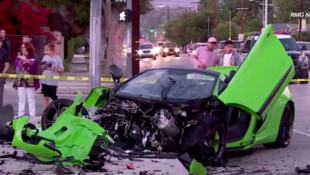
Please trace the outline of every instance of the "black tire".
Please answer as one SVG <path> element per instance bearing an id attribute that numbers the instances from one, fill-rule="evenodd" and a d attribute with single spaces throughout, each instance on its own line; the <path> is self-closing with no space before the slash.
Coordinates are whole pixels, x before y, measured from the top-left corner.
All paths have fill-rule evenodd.
<path id="1" fill-rule="evenodd" d="M 201 121 L 203 126 L 207 128 L 205 135 L 205 142 L 207 142 L 209 146 L 210 144 L 214 155 L 215 156 L 211 157 L 211 162 L 210 162 L 212 166 L 221 166 L 225 162 L 224 155 L 225 157 L 226 145 L 227 142 L 226 137 L 227 139 L 226 129 L 224 125 L 224 124 L 219 117 L 213 116 L 204 116 L 199 120 Z M 214 140 L 215 138 L 215 133 L 218 132 L 219 137 L 218 141 Z M 213 144 L 214 146 L 215 142 L 218 142 L 218 147 L 217 151 L 215 150 Z M 195 157 L 189 152 L 190 157 L 193 158 Z"/>
<path id="2" fill-rule="evenodd" d="M 277 138 L 275 142 L 273 143 L 264 144 L 265 148 L 285 148 L 289 146 L 291 139 L 293 131 L 293 123 L 294 119 L 293 108 L 290 104 L 287 104 L 284 109 L 283 112 L 279 129 Z"/>
<path id="3" fill-rule="evenodd" d="M 156 60 L 157 57 L 155 56 L 154 55 L 152 59 L 155 60 Z"/>
<path id="4" fill-rule="evenodd" d="M 166 55 L 164 54 L 162 54 L 162 57 L 166 57 Z"/>
<path id="5" fill-rule="evenodd" d="M 41 119 L 41 122 L 42 130 L 44 130 L 50 127 L 56 120 L 61 112 L 67 107 L 71 106 L 73 102 L 72 100 L 68 99 L 57 99 L 59 100 L 55 100 L 50 103 L 47 108 L 44 109 Z M 82 115 L 88 115 L 88 112 L 85 107 L 82 107 Z"/>

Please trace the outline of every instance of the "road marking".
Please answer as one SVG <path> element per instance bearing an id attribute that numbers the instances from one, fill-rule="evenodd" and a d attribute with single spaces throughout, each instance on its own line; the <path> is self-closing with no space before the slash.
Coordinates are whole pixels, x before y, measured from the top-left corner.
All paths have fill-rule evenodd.
<path id="1" fill-rule="evenodd" d="M 304 132 L 294 129 L 293 128 L 293 132 L 300 134 L 305 136 L 310 137 L 310 134 Z"/>

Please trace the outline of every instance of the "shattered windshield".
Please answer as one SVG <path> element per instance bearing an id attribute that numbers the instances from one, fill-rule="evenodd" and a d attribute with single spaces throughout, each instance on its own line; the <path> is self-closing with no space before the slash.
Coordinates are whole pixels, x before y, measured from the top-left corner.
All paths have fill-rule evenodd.
<path id="1" fill-rule="evenodd" d="M 163 100 L 162 92 L 166 89 L 169 83 L 172 79 L 175 82 L 169 87 L 169 91 L 165 95 L 166 101 L 173 101 L 175 102 L 192 100 L 206 98 L 210 97 L 213 93 L 214 87 L 218 77 L 217 73 L 210 72 L 197 70 L 176 69 L 168 68 L 166 69 L 161 69 L 149 70 L 141 74 L 135 78 L 121 86 L 116 92 L 117 95 L 123 95 L 133 97 L 148 98 L 150 99 Z"/>

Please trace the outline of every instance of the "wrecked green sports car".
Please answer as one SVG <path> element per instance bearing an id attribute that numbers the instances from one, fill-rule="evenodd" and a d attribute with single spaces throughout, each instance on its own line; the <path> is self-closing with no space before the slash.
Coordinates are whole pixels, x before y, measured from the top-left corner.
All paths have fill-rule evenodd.
<path id="1" fill-rule="evenodd" d="M 79 159 L 80 161 L 93 151 L 92 144 L 101 139 L 106 148 L 108 144 L 117 145 L 123 149 L 139 151 L 148 150 L 159 152 L 174 152 L 178 154 L 188 153 L 190 157 L 205 166 L 220 164 L 227 149 L 248 149 L 254 146 L 262 144 L 269 148 L 283 148 L 289 145 L 292 134 L 295 108 L 291 93 L 287 87 L 295 73 L 292 60 L 286 53 L 282 45 L 273 32 L 272 26 L 268 25 L 240 67 L 216 67 L 206 70 L 175 68 L 162 68 L 146 70 L 122 83 L 118 82 L 122 76 L 122 70 L 114 65 L 110 66 L 110 71 L 115 82 L 115 88 L 102 87 L 94 88 L 84 102 L 79 104 L 66 99 L 60 99 L 52 102 L 42 116 L 42 131 L 38 131 L 33 137 L 46 138 L 36 142 L 29 142 L 25 143 L 20 139 L 20 144 L 12 143 L 42 160 L 48 161 L 52 159 L 38 153 L 44 149 L 63 158 L 76 155 L 72 148 L 64 149 L 64 143 L 73 144 L 67 140 L 80 135 L 72 133 L 72 128 L 82 125 L 86 132 L 93 136 L 90 142 L 78 142 L 74 145 L 86 147 Z M 25 119 L 20 119 L 12 123 L 15 131 L 14 139 L 18 138 L 26 123 Z M 93 115 L 88 114 L 86 108 L 97 107 L 97 112 Z M 66 109 L 55 122 L 53 119 L 59 109 Z M 58 122 L 67 116 L 72 119 L 66 122 Z M 74 116 L 82 116 L 86 119 L 75 119 Z M 71 113 L 66 113 L 72 103 Z M 85 126 L 90 120 L 94 121 L 91 125 Z"/>

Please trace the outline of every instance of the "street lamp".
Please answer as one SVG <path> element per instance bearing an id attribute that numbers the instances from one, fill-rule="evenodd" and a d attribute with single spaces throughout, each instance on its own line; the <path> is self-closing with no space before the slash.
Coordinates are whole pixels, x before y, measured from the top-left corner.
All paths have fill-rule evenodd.
<path id="1" fill-rule="evenodd" d="M 232 20 L 231 9 L 229 10 L 225 9 L 221 9 L 219 10 L 225 11 L 229 13 L 229 19 L 230 17 L 229 22 L 229 40 L 231 40 L 231 36 L 232 24 Z"/>
<path id="2" fill-rule="evenodd" d="M 248 0 L 251 2 L 256 2 L 263 6 L 263 16 L 262 20 L 263 28 L 265 28 L 268 24 L 268 6 L 272 6 L 274 4 L 268 4 L 268 0 L 263 1 L 266 3 L 262 3 L 256 0 Z"/>

